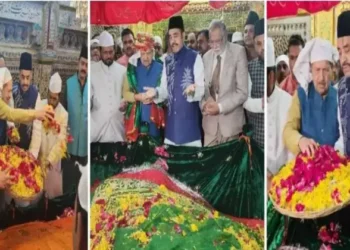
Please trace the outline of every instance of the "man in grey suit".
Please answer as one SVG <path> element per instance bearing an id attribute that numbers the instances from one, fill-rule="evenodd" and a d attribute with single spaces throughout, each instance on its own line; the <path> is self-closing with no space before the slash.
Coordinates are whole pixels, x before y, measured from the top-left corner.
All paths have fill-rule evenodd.
<path id="1" fill-rule="evenodd" d="M 209 28 L 209 34 L 211 50 L 206 53 L 203 58 L 205 73 L 205 95 L 201 103 L 203 116 L 204 146 L 212 146 L 224 143 L 237 138 L 245 122 L 245 117 L 243 103 L 247 100 L 248 94 L 248 78 L 247 55 L 243 46 L 227 42 L 227 30 L 225 24 L 221 21 L 217 20 L 213 20 Z"/>

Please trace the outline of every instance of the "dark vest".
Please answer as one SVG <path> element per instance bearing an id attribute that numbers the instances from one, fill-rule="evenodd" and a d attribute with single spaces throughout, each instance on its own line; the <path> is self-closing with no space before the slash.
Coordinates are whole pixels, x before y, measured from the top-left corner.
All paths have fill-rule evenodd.
<path id="1" fill-rule="evenodd" d="M 252 83 L 251 96 L 253 98 L 263 98 L 265 90 L 264 77 L 264 63 L 260 63 L 259 59 L 254 59 L 248 63 L 248 68 L 250 75 Z M 258 144 L 262 148 L 264 148 L 264 113 L 255 113 L 246 111 L 249 125 L 250 123 L 253 127 L 253 138 Z"/>
<path id="2" fill-rule="evenodd" d="M 342 128 L 344 143 L 344 149 L 345 153 L 349 158 L 350 156 L 350 78 L 343 77 L 340 81 L 339 83 L 338 92 L 338 102 L 340 114 L 341 128 Z"/>
<path id="3" fill-rule="evenodd" d="M 158 61 L 153 61 L 149 68 L 144 67 L 139 59 L 137 63 L 136 73 L 137 85 L 137 89 L 138 93 L 144 93 L 144 87 L 151 87 L 156 88 L 161 76 L 163 65 L 157 62 Z M 160 137 L 160 131 L 156 126 L 151 120 L 151 104 L 144 105 L 146 104 L 141 103 L 141 122 L 144 122 L 148 123 L 149 129 L 149 134 L 153 137 Z"/>
<path id="4" fill-rule="evenodd" d="M 330 85 L 327 96 L 324 98 L 316 91 L 313 83 L 311 82 L 308 87 L 308 91 L 307 95 L 305 91 L 302 87 L 298 87 L 297 92 L 300 103 L 301 113 L 301 134 L 307 138 L 311 138 L 321 145 L 329 145 L 333 147 L 339 138 L 339 125 L 337 117 L 338 112 L 337 109 L 337 92 L 335 88 Z"/>
<path id="5" fill-rule="evenodd" d="M 36 87 L 32 84 L 30 85 L 28 90 L 24 93 L 21 88 L 19 83 L 15 83 L 13 87 L 13 94 L 14 104 L 15 108 L 28 109 L 35 109 L 36 102 L 38 97 L 38 91 Z M 28 125 L 20 124 L 18 128 L 18 129 L 20 136 L 20 142 L 16 145 L 23 149 L 28 150 L 31 140 L 33 123 L 32 123 Z"/>
<path id="6" fill-rule="evenodd" d="M 201 126 L 199 102 L 188 102 L 186 97 L 183 93 L 187 86 L 194 83 L 194 65 L 196 60 L 197 54 L 196 52 L 184 46 L 177 54 L 167 56 L 165 60 L 167 78 L 168 96 L 168 108 L 165 131 L 165 137 L 169 140 L 177 144 L 183 144 L 199 140 L 201 140 Z"/>

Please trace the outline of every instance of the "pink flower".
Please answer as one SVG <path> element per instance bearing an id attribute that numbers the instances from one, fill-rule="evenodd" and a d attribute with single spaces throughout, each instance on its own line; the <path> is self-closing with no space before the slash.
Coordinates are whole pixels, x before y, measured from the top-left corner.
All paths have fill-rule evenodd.
<path id="1" fill-rule="evenodd" d="M 147 201 L 143 204 L 144 212 L 144 216 L 147 217 L 148 217 L 150 210 L 150 209 L 152 205 L 153 204 L 149 201 Z"/>
<path id="2" fill-rule="evenodd" d="M 120 162 L 125 162 L 127 158 L 125 157 L 127 156 L 120 156 L 120 160 L 119 158 Z"/>
<path id="3" fill-rule="evenodd" d="M 179 234 L 183 233 L 182 232 L 182 231 L 181 227 L 177 224 L 175 224 L 174 227 L 175 232 Z"/>
<path id="4" fill-rule="evenodd" d="M 175 200 L 173 198 L 169 197 L 168 200 L 171 205 L 175 205 Z"/>
<path id="5" fill-rule="evenodd" d="M 296 205 L 296 210 L 297 212 L 301 212 L 304 211 L 305 207 L 303 204 L 299 203 Z"/>
<path id="6" fill-rule="evenodd" d="M 169 157 L 169 155 L 167 151 L 165 150 L 164 146 L 158 146 L 160 147 L 155 147 L 154 153 L 157 155 L 167 158 Z"/>
<path id="7" fill-rule="evenodd" d="M 97 223 L 95 229 L 95 230 L 97 233 L 103 229 L 101 228 L 103 228 L 101 223 Z"/>
<path id="8" fill-rule="evenodd" d="M 338 189 L 336 187 L 336 189 L 332 191 L 331 195 L 332 199 L 336 201 L 336 203 L 341 203 L 342 201 L 340 198 L 340 194 Z"/>
<path id="9" fill-rule="evenodd" d="M 324 243 L 337 244 L 340 242 L 339 235 L 340 227 L 339 225 L 335 225 L 332 221 L 332 224 L 331 222 L 328 230 L 326 226 L 322 226 L 319 231 L 318 236 L 318 238 Z M 332 249 L 330 248 L 323 248 L 326 249 Z"/>
<path id="10" fill-rule="evenodd" d="M 118 153 L 116 151 L 114 154 L 114 159 L 117 160 L 118 160 Z"/>

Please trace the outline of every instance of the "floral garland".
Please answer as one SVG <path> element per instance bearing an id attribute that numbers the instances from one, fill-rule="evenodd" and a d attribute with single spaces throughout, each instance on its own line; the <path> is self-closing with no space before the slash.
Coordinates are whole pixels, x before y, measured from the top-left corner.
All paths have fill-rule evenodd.
<path id="1" fill-rule="evenodd" d="M 43 176 L 41 168 L 38 163 L 36 159 L 28 152 L 18 147 L 14 146 L 0 146 L 0 167 L 1 171 L 9 171 L 9 175 L 11 176 L 12 182 L 9 188 L 9 192 L 15 197 L 19 199 L 30 200 L 35 198 L 37 194 L 41 192 L 43 188 Z"/>
<path id="2" fill-rule="evenodd" d="M 50 130 L 57 134 L 59 134 L 61 130 L 60 125 L 55 119 L 52 119 L 51 121 L 47 119 L 45 119 L 42 123 L 44 130 L 48 133 Z M 50 105 L 46 105 L 45 109 L 54 113 L 53 107 Z"/>
<path id="3" fill-rule="evenodd" d="M 97 189 L 93 198 L 90 213 L 91 222 L 90 226 L 91 244 L 91 249 L 96 250 L 106 250 L 115 248 L 122 249 L 130 249 L 131 246 L 139 246 L 140 248 L 153 249 L 151 245 L 153 241 L 157 241 L 161 237 L 170 239 L 175 238 L 181 241 L 185 241 L 187 236 L 193 238 L 197 234 L 199 235 L 207 230 L 210 225 L 216 226 L 221 225 L 217 238 L 212 243 L 212 248 L 221 249 L 222 244 L 227 244 L 228 239 L 234 239 L 232 245 L 229 249 L 241 249 L 245 250 L 256 249 L 263 249 L 263 237 L 262 230 L 258 230 L 254 231 L 239 223 L 233 223 L 227 218 L 186 197 L 168 190 L 164 185 L 158 185 L 139 180 L 135 181 L 127 179 L 121 179 L 111 178 L 104 181 Z M 129 187 L 136 185 L 137 187 L 131 188 L 132 192 L 126 192 L 120 188 L 120 185 Z M 119 241 L 117 235 L 124 237 Z"/>
<path id="4" fill-rule="evenodd" d="M 20 136 L 19 132 L 17 128 L 13 126 L 13 127 L 8 128 L 7 133 L 8 138 L 11 144 L 16 144 L 20 142 Z"/>
<path id="5" fill-rule="evenodd" d="M 280 207 L 287 210 L 295 212 L 320 212 L 345 203 L 350 200 L 350 162 L 343 156 L 338 153 L 330 146 L 320 146 L 313 157 L 309 157 L 305 154 L 299 154 L 296 159 L 286 164 L 273 179 L 271 188 L 269 192 L 271 199 Z"/>

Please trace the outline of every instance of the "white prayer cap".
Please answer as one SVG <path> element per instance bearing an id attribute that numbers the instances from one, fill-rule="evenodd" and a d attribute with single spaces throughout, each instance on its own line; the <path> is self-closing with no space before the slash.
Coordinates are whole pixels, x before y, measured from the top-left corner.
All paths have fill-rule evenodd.
<path id="1" fill-rule="evenodd" d="M 287 55 L 281 55 L 277 57 L 276 62 L 276 66 L 281 62 L 285 62 L 289 68 L 289 59 Z"/>
<path id="2" fill-rule="evenodd" d="M 96 39 L 92 39 L 90 42 L 90 47 L 94 47 L 92 48 L 96 47 L 99 47 L 100 45 L 98 44 L 100 44 L 98 39 L 94 38 Z"/>
<path id="3" fill-rule="evenodd" d="M 267 40 L 267 67 L 274 67 L 275 65 L 275 53 L 274 44 L 272 38 L 268 37 Z"/>
<path id="4" fill-rule="evenodd" d="M 241 41 L 243 41 L 243 36 L 242 32 L 234 32 L 232 36 L 231 42 L 233 43 Z"/>
<path id="5" fill-rule="evenodd" d="M 60 93 L 61 91 L 62 86 L 62 82 L 61 78 L 58 73 L 57 71 L 55 74 L 51 76 L 49 85 L 49 89 L 51 93 Z"/>
<path id="6" fill-rule="evenodd" d="M 12 78 L 10 71 L 9 72 L 8 68 L 4 67 L 5 68 L 0 68 L 0 90 L 4 89 L 3 88 L 3 85 L 13 79 Z"/>
<path id="7" fill-rule="evenodd" d="M 99 39 L 99 43 L 101 47 L 107 47 L 114 46 L 114 41 L 112 36 L 109 32 L 105 31 L 104 31 L 100 34 Z"/>
<path id="8" fill-rule="evenodd" d="M 159 43 L 160 45 L 161 47 L 162 45 L 162 41 L 161 37 L 157 36 L 154 36 L 154 41 L 155 43 Z"/>
<path id="9" fill-rule="evenodd" d="M 320 61 L 328 61 L 333 63 L 336 56 L 331 44 L 329 41 L 319 38 L 314 38 L 306 43 L 305 46 L 300 53 L 295 63 L 293 71 L 296 78 L 301 87 L 303 87 L 307 92 L 308 84 L 312 81 L 310 64 Z"/>
<path id="10" fill-rule="evenodd" d="M 89 189 L 88 183 L 87 166 L 82 166 L 78 163 L 76 162 L 75 164 L 79 166 L 79 169 L 81 173 L 81 175 L 78 186 L 78 192 L 79 202 L 82 208 L 86 211 L 88 211 L 88 187 Z"/>

